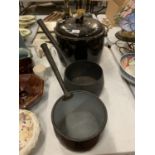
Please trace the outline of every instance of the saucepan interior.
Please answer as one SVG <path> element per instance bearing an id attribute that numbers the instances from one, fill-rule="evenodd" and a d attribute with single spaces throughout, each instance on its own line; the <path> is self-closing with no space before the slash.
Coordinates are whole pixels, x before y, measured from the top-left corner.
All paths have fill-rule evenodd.
<path id="1" fill-rule="evenodd" d="M 66 68 L 64 82 L 67 89 L 68 87 L 68 90 L 84 90 L 89 91 L 96 94 L 97 95 L 99 95 L 103 87 L 103 72 L 101 67 L 97 64 L 92 62 L 86 61 L 78 61 L 76 62 L 71 64 Z"/>
<path id="2" fill-rule="evenodd" d="M 106 108 L 101 100 L 93 94 L 85 91 L 73 91 L 73 97 L 70 99 L 64 100 L 62 96 L 56 103 L 53 108 L 52 113 L 52 121 L 56 134 L 61 141 L 67 141 L 67 143 L 72 142 L 71 144 L 77 148 L 78 148 L 78 144 L 80 149 L 90 147 L 86 145 L 91 143 L 93 144 L 95 143 L 94 138 L 98 137 L 104 128 L 106 124 L 107 120 L 107 113 Z M 89 142 L 87 143 L 84 142 Z"/>

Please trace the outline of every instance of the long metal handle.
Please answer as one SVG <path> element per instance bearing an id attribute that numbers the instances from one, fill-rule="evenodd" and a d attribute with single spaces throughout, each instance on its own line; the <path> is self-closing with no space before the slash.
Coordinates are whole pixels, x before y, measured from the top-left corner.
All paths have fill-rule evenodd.
<path id="1" fill-rule="evenodd" d="M 44 23 L 42 19 L 39 19 L 37 22 L 41 28 L 42 30 L 45 34 L 56 49 L 59 55 L 61 55 L 65 63 L 65 65 L 68 65 L 69 63 L 65 56 L 64 55 L 62 51 L 59 47 L 53 36 L 50 34 L 50 32 Z"/>
<path id="2" fill-rule="evenodd" d="M 72 94 L 68 91 L 67 90 L 64 85 L 64 83 L 61 76 L 59 71 L 51 54 L 48 48 L 46 43 L 42 43 L 44 44 L 41 44 L 41 48 L 42 48 L 44 53 L 52 68 L 56 76 L 57 80 L 58 80 L 61 87 L 64 93 L 65 98 L 67 98 L 71 97 Z"/>

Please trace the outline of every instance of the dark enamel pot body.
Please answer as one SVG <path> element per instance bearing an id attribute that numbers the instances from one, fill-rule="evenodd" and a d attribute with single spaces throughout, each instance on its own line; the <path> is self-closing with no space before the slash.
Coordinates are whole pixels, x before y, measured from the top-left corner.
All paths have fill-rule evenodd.
<path id="1" fill-rule="evenodd" d="M 74 62 L 78 60 L 88 60 L 93 62 L 97 62 L 99 61 L 103 46 L 104 46 L 104 42 L 105 30 L 102 24 L 98 21 L 94 19 L 86 17 L 85 17 L 79 21 L 77 18 L 70 18 L 66 20 L 58 21 L 55 31 L 56 37 L 59 44 L 59 46 L 70 63 Z M 60 57 L 61 59 L 61 55 L 59 55 Z"/>

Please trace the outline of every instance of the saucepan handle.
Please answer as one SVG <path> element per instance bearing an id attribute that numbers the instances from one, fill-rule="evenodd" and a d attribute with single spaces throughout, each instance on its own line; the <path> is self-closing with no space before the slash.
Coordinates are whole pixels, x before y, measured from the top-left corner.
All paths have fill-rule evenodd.
<path id="1" fill-rule="evenodd" d="M 66 99 L 72 96 L 72 94 L 65 88 L 64 83 L 61 76 L 59 71 L 53 58 L 51 54 L 49 49 L 48 48 L 46 43 L 42 43 L 44 44 L 41 44 L 41 48 L 42 48 L 45 55 L 50 64 L 52 69 L 53 69 L 53 73 L 54 72 L 57 79 L 58 80 L 61 87 L 64 93 L 64 96 Z"/>
<path id="2" fill-rule="evenodd" d="M 66 65 L 70 64 L 69 63 L 64 55 L 62 51 L 58 45 L 58 44 L 54 38 L 51 34 L 50 32 L 44 23 L 42 19 L 39 19 L 37 22 L 41 28 L 42 30 L 45 34 L 56 49 L 59 55 L 61 55 L 61 57 L 62 57 L 64 62 L 65 62 Z"/>

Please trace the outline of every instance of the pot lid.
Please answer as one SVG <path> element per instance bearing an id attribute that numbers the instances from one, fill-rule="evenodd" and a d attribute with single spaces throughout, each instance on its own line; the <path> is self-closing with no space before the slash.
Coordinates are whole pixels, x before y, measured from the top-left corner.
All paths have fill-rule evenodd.
<path id="1" fill-rule="evenodd" d="M 98 34 L 104 30 L 103 25 L 97 20 L 89 17 L 85 17 L 81 16 L 83 17 L 78 18 L 80 17 L 73 18 L 69 18 L 65 20 L 59 20 L 55 29 L 55 31 L 62 35 L 64 35 L 70 37 L 76 38 L 83 37 L 88 37 L 93 36 Z"/>

